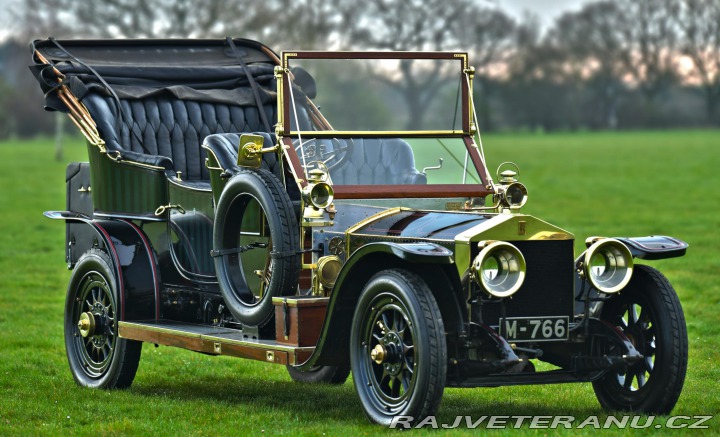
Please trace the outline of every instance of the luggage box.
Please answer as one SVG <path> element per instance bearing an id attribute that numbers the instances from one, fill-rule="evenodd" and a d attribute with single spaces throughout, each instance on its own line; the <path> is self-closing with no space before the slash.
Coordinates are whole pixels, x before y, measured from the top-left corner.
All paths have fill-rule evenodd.
<path id="1" fill-rule="evenodd" d="M 300 347 L 310 347 L 315 346 L 319 337 L 325 317 L 329 300 L 329 297 L 303 296 L 291 296 L 287 297 L 276 297 L 272 298 L 275 308 L 276 338 L 277 342 Z"/>

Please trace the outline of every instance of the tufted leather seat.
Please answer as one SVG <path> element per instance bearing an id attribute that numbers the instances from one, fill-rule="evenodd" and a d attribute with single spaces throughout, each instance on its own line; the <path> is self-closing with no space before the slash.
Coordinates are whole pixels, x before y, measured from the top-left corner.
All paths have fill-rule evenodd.
<path id="1" fill-rule="evenodd" d="M 105 142 L 108 151 L 121 151 L 125 158 L 173 169 L 182 172 L 184 179 L 190 181 L 209 181 L 209 174 L 205 164 L 206 150 L 201 147 L 204 138 L 212 134 L 232 132 L 256 132 L 264 129 L 257 107 L 200 102 L 167 97 L 156 97 L 138 100 L 121 100 L 124 112 L 130 118 L 129 123 L 124 123 L 113 98 L 90 92 L 83 100 L 97 124 L 98 131 Z M 264 105 L 268 120 L 275 120 L 275 105 Z M 134 134 L 130 132 L 128 124 L 132 126 Z M 139 143 L 138 138 L 142 139 L 143 147 Z"/>
<path id="2" fill-rule="evenodd" d="M 331 175 L 334 183 L 341 185 L 365 184 L 378 185 L 427 184 L 427 177 L 415 168 L 414 156 L 411 146 L 405 141 L 395 138 L 360 138 L 351 140 L 353 144 L 351 154 L 345 162 L 332 170 Z"/>
<path id="3" fill-rule="evenodd" d="M 237 151 L 240 133 L 246 132 L 261 133 L 265 138 L 264 147 L 270 147 L 275 143 L 271 134 L 260 132 L 263 128 L 257 107 L 192 101 L 166 97 L 155 97 L 137 100 L 121 100 L 124 113 L 131 119 L 124 122 L 113 98 L 90 92 L 83 100 L 97 124 L 98 131 L 105 142 L 108 151 L 120 151 L 124 158 L 182 172 L 184 179 L 189 182 L 210 180 L 205 163 L 208 148 L 213 151 L 223 169 L 236 169 Z M 351 155 L 341 166 L 333 169 L 331 175 L 335 183 L 341 185 L 364 184 L 427 184 L 426 176 L 416 169 L 412 149 L 406 142 L 400 139 L 381 139 L 354 139 Z M 274 154 L 263 154 L 263 167 L 281 177 L 280 170 Z M 264 105 L 268 120 L 275 120 L 275 105 Z M 309 129 L 310 121 L 304 113 L 300 121 L 304 129 Z M 130 125 L 135 133 L 130 132 Z"/>

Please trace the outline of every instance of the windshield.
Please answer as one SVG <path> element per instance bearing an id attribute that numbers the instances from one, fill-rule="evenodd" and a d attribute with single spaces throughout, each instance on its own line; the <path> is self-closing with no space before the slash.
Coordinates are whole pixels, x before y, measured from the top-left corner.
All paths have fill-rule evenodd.
<path id="1" fill-rule="evenodd" d="M 300 90 L 290 89 L 293 93 L 290 100 L 290 116 L 295 127 L 299 125 L 302 131 L 311 128 L 302 120 L 306 107 L 306 95 L 320 110 L 330 124 L 322 130 L 387 132 L 408 131 L 462 131 L 462 95 L 464 75 L 457 59 L 300 59 L 289 62 Z M 311 77 L 314 83 L 310 88 L 306 85 Z"/>
<path id="2" fill-rule="evenodd" d="M 337 185 L 409 185 L 482 183 L 470 159 L 462 138 L 311 138 L 293 139 L 293 144 L 303 167 L 307 171 L 320 167 L 328 169 L 333 183 Z"/>
<path id="3" fill-rule="evenodd" d="M 421 192 L 424 186 L 444 186 L 446 191 L 452 194 L 452 186 L 464 184 L 484 184 L 476 169 L 482 167 L 470 129 L 472 115 L 468 98 L 471 83 L 465 54 L 387 52 L 357 53 L 295 52 L 283 54 L 284 73 L 279 92 L 279 117 L 285 143 L 295 151 L 298 178 L 308 178 L 309 171 L 319 168 L 328 171 L 334 186 L 405 186 L 404 190 Z"/>

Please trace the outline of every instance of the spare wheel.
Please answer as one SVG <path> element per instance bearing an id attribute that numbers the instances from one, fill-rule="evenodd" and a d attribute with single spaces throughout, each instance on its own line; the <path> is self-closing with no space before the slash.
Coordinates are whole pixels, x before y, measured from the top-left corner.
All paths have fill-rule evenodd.
<path id="1" fill-rule="evenodd" d="M 291 201 L 281 182 L 271 173 L 262 169 L 241 171 L 230 179 L 223 191 L 217 204 L 214 225 L 212 254 L 220 288 L 228 309 L 237 320 L 245 325 L 264 326 L 273 319 L 272 297 L 294 295 L 297 290 L 300 266 L 298 225 Z"/>

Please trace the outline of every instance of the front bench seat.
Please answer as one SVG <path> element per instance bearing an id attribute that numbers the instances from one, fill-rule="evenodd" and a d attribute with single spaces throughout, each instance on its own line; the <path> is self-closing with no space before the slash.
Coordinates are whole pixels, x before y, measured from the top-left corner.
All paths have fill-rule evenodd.
<path id="1" fill-rule="evenodd" d="M 351 140 L 347 139 L 342 141 L 352 142 L 352 148 L 351 155 L 339 166 L 331 169 L 331 176 L 334 183 L 340 185 L 355 185 L 359 184 L 380 185 L 406 185 L 427 184 L 426 175 L 417 170 L 415 166 L 414 156 L 411 146 L 403 140 L 398 138 L 356 138 Z"/>
<path id="2" fill-rule="evenodd" d="M 90 93 L 82 99 L 96 123 L 98 131 L 105 142 L 105 147 L 109 152 L 118 151 L 126 159 L 172 169 L 181 172 L 186 181 L 209 181 L 209 174 L 205 164 L 206 152 L 201 146 L 203 139 L 209 135 L 228 132 L 254 132 L 264 130 L 257 107 L 251 106 L 241 106 L 184 100 L 166 96 L 159 96 L 138 100 L 121 100 L 123 111 L 131 119 L 124 122 L 113 98 L 96 93 Z M 275 120 L 275 105 L 265 105 L 264 109 L 269 120 Z M 135 133 L 131 134 L 129 124 Z M 138 136 L 142 141 L 142 146 L 138 140 Z"/>

